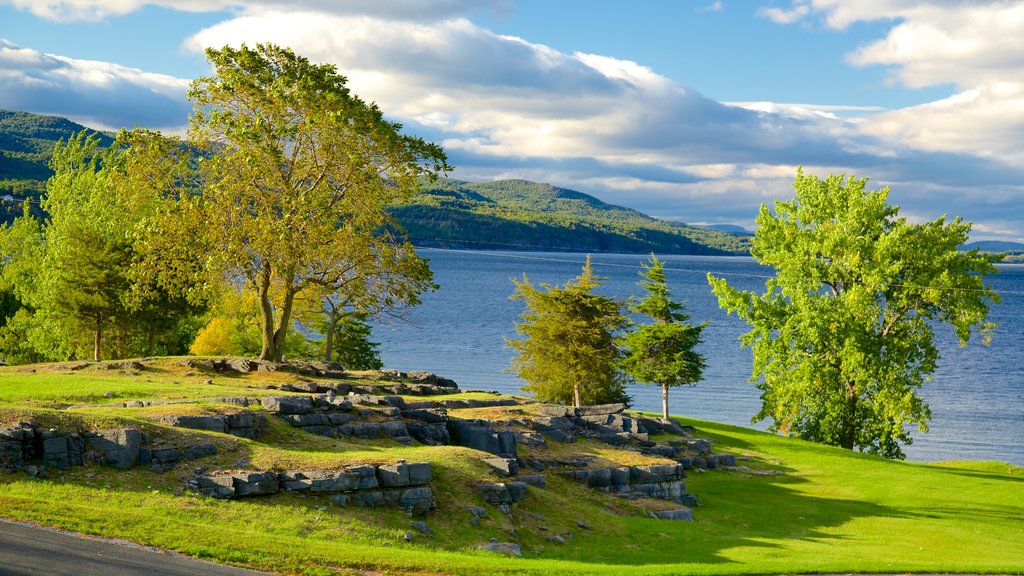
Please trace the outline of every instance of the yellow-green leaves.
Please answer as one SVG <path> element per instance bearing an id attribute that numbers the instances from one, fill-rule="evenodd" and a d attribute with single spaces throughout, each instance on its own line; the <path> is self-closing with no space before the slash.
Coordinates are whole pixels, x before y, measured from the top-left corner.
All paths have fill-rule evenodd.
<path id="1" fill-rule="evenodd" d="M 990 304 L 999 298 L 983 280 L 996 271 L 990 257 L 958 249 L 968 238 L 970 225 L 957 218 L 912 225 L 898 215 L 898 207 L 887 204 L 888 189 L 867 191 L 867 180 L 834 175 L 822 180 L 799 171 L 795 180 L 793 201 L 775 201 L 774 210 L 762 205 L 752 251 L 757 260 L 777 270 L 762 295 L 739 291 L 709 275 L 709 281 L 723 308 L 746 319 L 753 329 L 740 340 L 754 352 L 752 379 L 762 392 L 763 405 L 755 420 L 771 418 L 773 430 L 783 430 L 806 439 L 902 458 L 901 445 L 912 441 L 904 426 L 909 423 L 925 430 L 931 412 L 916 392 L 933 373 L 939 359 L 932 328 L 936 321 L 950 324 L 963 344 L 978 330 L 985 340 L 993 327 L 985 321 Z"/>

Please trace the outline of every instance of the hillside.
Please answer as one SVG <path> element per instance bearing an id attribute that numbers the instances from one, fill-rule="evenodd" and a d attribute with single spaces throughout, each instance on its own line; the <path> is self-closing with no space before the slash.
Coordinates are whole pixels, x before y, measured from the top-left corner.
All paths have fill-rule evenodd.
<path id="1" fill-rule="evenodd" d="M 449 179 L 424 184 L 423 191 L 409 204 L 395 207 L 392 211 L 416 244 L 435 247 L 481 249 L 501 249 L 603 252 L 722 255 L 748 253 L 750 234 L 741 232 L 731 232 L 655 219 L 633 209 L 607 204 L 587 194 L 546 184 L 519 180 L 507 180 L 475 183 Z"/>
<path id="2" fill-rule="evenodd" d="M 474 183 L 443 179 L 425 186 L 424 192 L 413 203 L 395 207 L 393 213 L 418 245 L 435 247 L 613 252 L 708 254 L 739 254 L 748 251 L 749 235 L 742 232 L 729 232 L 657 220 L 631 209 L 606 204 L 589 195 L 544 184 L 516 180 Z M 52 174 L 48 166 L 49 156 L 58 140 L 66 138 L 86 128 L 63 118 L 0 110 L 0 196 L 11 196 L 0 207 L 0 220 L 9 221 L 20 213 L 20 198 L 37 197 L 42 193 L 45 180 Z M 112 141 L 109 135 L 99 134 L 105 145 Z"/>
<path id="3" fill-rule="evenodd" d="M 669 425 L 615 405 L 575 409 L 459 389 L 454 382 L 430 374 L 387 371 L 355 374 L 321 363 L 281 365 L 234 358 L 149 358 L 119 362 L 81 362 L 0 368 L 0 517 L 130 540 L 220 562 L 286 574 L 596 574 L 1013 573 L 1023 572 L 1024 469 L 998 463 L 909 464 L 735 427 L 685 418 Z"/>

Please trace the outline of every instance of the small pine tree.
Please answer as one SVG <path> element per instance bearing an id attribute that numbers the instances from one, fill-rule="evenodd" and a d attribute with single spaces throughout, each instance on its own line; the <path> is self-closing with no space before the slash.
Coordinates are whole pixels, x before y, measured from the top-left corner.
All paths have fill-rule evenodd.
<path id="1" fill-rule="evenodd" d="M 665 277 L 663 262 L 653 256 L 645 267 L 640 284 L 647 292 L 646 296 L 630 309 L 635 313 L 643 314 L 652 319 L 652 324 L 638 326 L 623 337 L 620 342 L 625 352 L 621 367 L 628 377 L 637 382 L 659 384 L 662 388 L 663 418 L 669 419 L 668 398 L 669 388 L 682 385 L 694 385 L 702 379 L 706 358 L 694 350 L 702 341 L 702 332 L 707 323 L 694 326 L 689 324 L 690 316 L 686 314 L 684 303 L 671 300 Z"/>
<path id="2" fill-rule="evenodd" d="M 522 281 L 513 281 L 517 287 L 511 299 L 525 301 L 526 308 L 516 326 L 517 332 L 527 338 L 519 340 L 506 339 L 507 345 L 519 352 L 512 362 L 512 370 L 527 383 L 522 389 L 532 393 L 536 399 L 575 405 L 629 402 L 624 381 L 617 365 L 619 353 L 615 343 L 615 333 L 627 325 L 621 301 L 592 293 L 603 278 L 594 277 L 589 256 L 580 276 L 561 287 L 542 284 L 540 288 L 533 286 L 525 275 Z"/>

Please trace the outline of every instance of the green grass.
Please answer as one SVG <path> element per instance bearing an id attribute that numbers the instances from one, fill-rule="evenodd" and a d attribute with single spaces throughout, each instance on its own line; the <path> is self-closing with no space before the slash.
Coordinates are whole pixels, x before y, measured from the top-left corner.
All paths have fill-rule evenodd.
<path id="1" fill-rule="evenodd" d="M 957 462 L 930 464 L 896 462 L 711 422 L 684 420 L 715 441 L 716 451 L 734 452 L 752 470 L 778 470 L 777 476 L 739 471 L 713 471 L 690 474 L 687 486 L 701 501 L 692 523 L 660 521 L 645 516 L 646 511 L 667 506 L 653 500 L 632 502 L 590 491 L 549 473 L 547 489 L 530 488 L 529 497 L 506 515 L 481 501 L 471 487 L 479 481 L 494 481 L 477 452 L 461 447 L 407 447 L 389 442 L 348 442 L 304 434 L 272 419 L 269 432 L 257 442 L 206 433 L 222 447 L 217 456 L 167 472 L 80 467 L 39 480 L 21 474 L 0 474 L 0 516 L 132 540 L 214 560 L 291 574 L 331 574 L 367 570 L 395 573 L 454 574 L 667 574 L 882 573 L 1024 573 L 1024 469 L 1001 463 Z M 327 497 L 287 494 L 237 501 L 216 501 L 181 490 L 193 466 L 226 467 L 242 459 L 257 467 L 328 467 L 358 462 L 392 462 L 398 459 L 431 461 L 438 508 L 423 517 L 436 534 L 403 541 L 411 519 L 400 510 L 333 507 Z M 0 378 L 0 402 L 12 410 L 34 378 L 47 402 L 64 402 L 63 385 L 41 373 L 19 382 Z M 94 390 L 116 389 L 118 394 L 164 394 L 127 376 L 95 374 Z M 608 462 L 631 462 L 637 455 L 585 442 L 556 448 L 590 453 Z M 520 541 L 525 557 L 517 560 L 470 549 L 491 539 Z M 23 411 L 83 420 L 116 418 L 105 408 L 70 411 L 18 407 Z M 139 414 L 136 420 L 168 443 L 205 434 L 164 428 Z M 485 506 L 489 515 L 473 527 L 466 506 Z M 565 537 L 565 545 L 547 540 L 553 533 Z"/>

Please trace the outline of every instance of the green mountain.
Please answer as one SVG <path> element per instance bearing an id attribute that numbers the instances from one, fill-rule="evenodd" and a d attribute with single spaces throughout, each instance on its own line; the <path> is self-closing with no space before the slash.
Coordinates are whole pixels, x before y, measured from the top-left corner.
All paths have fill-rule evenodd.
<path id="1" fill-rule="evenodd" d="M 37 198 L 42 194 L 45 182 L 52 174 L 48 164 L 55 145 L 59 140 L 68 138 L 86 127 L 61 117 L 40 115 L 23 112 L 0 110 L 0 220 L 7 221 L 21 213 L 21 198 Z M 96 132 L 104 145 L 108 145 L 113 141 L 109 135 Z"/>
<path id="2" fill-rule="evenodd" d="M 472 249 L 500 249 L 605 252 L 613 252 L 722 255 L 748 253 L 750 237 L 748 233 L 730 232 L 656 219 L 632 209 L 605 203 L 587 194 L 546 184 L 519 180 L 506 180 L 475 183 L 441 178 L 437 182 L 424 183 L 422 192 L 410 203 L 395 207 L 392 211 L 416 244 L 425 246 Z"/>
<path id="3" fill-rule="evenodd" d="M 447 179 L 424 184 L 424 191 L 411 203 L 394 207 L 393 213 L 417 245 L 469 249 L 500 249 L 681 254 L 744 254 L 748 252 L 750 235 L 742 230 L 722 230 L 654 219 L 633 209 L 607 204 L 587 194 L 546 184 L 517 180 L 473 183 Z M 56 141 L 70 137 L 86 127 L 61 117 L 0 110 L 0 220 L 9 221 L 21 212 L 21 198 L 39 198 L 52 172 L 47 165 Z M 112 141 L 110 135 L 96 132 L 106 146 Z"/>

